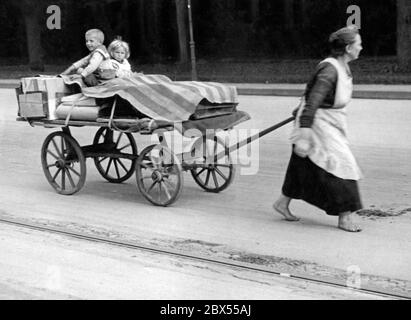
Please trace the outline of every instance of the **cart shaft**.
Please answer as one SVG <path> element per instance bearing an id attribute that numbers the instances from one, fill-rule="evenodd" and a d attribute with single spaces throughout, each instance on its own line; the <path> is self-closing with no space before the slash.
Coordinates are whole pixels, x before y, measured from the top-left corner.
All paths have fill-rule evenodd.
<path id="1" fill-rule="evenodd" d="M 242 147 L 249 144 L 254 141 L 283 126 L 293 121 L 295 117 L 291 117 L 279 123 L 261 131 L 258 133 L 249 137 L 246 139 L 241 141 L 236 144 L 229 147 L 228 149 L 228 153 L 230 153 L 237 150 Z M 217 160 L 219 158 L 218 156 L 224 155 L 222 151 L 219 155 L 218 153 Z"/>

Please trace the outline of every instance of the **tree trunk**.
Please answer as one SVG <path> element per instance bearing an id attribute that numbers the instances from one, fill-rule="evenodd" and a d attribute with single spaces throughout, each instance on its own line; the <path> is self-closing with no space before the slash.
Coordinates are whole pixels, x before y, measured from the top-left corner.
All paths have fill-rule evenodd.
<path id="1" fill-rule="evenodd" d="M 294 28 L 294 0 L 283 0 L 284 10 L 284 21 L 285 29 L 288 31 L 292 31 Z"/>
<path id="2" fill-rule="evenodd" d="M 111 24 L 109 18 L 109 14 L 106 10 L 106 3 L 104 2 L 92 2 L 94 3 L 90 3 L 90 8 L 94 22 L 97 28 L 102 29 L 100 30 L 104 31 L 106 44 L 109 44 L 115 35 L 115 32 L 111 26 Z"/>
<path id="3" fill-rule="evenodd" d="M 29 65 L 31 70 L 40 71 L 44 71 L 43 51 L 41 43 L 41 33 L 42 29 L 40 23 L 40 17 L 42 10 L 42 6 L 37 2 L 32 1 L 28 0 L 24 0 L 19 2 L 20 7 L 23 14 L 24 21 L 25 25 L 27 44 L 28 55 L 29 59 Z"/>
<path id="4" fill-rule="evenodd" d="M 301 25 L 304 30 L 309 24 L 308 17 L 308 13 L 307 6 L 308 8 L 307 1 L 308 0 L 300 0 L 301 16 Z"/>
<path id="5" fill-rule="evenodd" d="M 254 23 L 259 17 L 259 12 L 260 0 L 250 0 L 250 5 L 251 21 Z"/>
<path id="6" fill-rule="evenodd" d="M 397 55 L 400 71 L 411 71 L 411 0 L 397 0 Z"/>
<path id="7" fill-rule="evenodd" d="M 138 0 L 138 10 L 137 14 L 138 26 L 139 33 L 138 31 L 138 42 L 140 50 L 140 55 L 145 55 L 147 49 L 146 43 L 146 39 L 145 18 L 145 0 Z"/>
<path id="8" fill-rule="evenodd" d="M 161 56 L 162 52 L 160 51 L 162 50 L 160 42 L 159 26 L 159 20 L 160 2 L 157 0 L 150 0 L 145 2 L 145 8 L 146 17 L 145 21 L 146 41 L 146 46 L 148 50 L 147 53 L 149 56 L 151 62 L 157 62 Z"/>
<path id="9" fill-rule="evenodd" d="M 123 35 L 128 43 L 130 40 L 130 24 L 129 13 L 130 11 L 129 0 L 124 0 L 122 3 L 121 9 L 121 13 L 123 18 L 123 23 L 122 21 L 123 26 L 122 31 L 123 31 Z"/>
<path id="10" fill-rule="evenodd" d="M 186 0 L 175 0 L 176 10 L 177 29 L 178 33 L 178 37 L 179 59 L 179 63 L 188 63 L 189 58 L 188 57 L 187 35 L 186 12 Z"/>

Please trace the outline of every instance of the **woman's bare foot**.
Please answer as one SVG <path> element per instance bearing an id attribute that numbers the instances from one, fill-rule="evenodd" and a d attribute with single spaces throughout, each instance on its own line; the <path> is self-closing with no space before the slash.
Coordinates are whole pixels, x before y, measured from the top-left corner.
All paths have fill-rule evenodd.
<path id="1" fill-rule="evenodd" d="M 354 223 L 352 220 L 353 213 L 349 212 L 344 212 L 346 213 L 342 213 L 339 215 L 338 228 L 339 228 L 345 231 L 352 232 L 358 232 L 362 231 L 362 228 Z"/>
<path id="2" fill-rule="evenodd" d="M 292 214 L 288 208 L 288 206 L 283 204 L 282 204 L 280 200 L 277 200 L 273 205 L 273 209 L 277 212 L 284 216 L 285 220 L 290 221 L 299 221 L 300 219 Z"/>

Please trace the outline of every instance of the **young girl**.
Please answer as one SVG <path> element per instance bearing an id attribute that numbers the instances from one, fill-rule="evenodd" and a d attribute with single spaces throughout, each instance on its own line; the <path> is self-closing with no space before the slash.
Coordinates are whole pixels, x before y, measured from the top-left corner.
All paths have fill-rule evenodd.
<path id="1" fill-rule="evenodd" d="M 131 77 L 132 75 L 131 67 L 127 59 L 128 59 L 130 55 L 129 44 L 121 40 L 115 40 L 108 46 L 108 51 L 112 59 L 111 60 L 113 67 L 116 71 L 116 77 Z"/>

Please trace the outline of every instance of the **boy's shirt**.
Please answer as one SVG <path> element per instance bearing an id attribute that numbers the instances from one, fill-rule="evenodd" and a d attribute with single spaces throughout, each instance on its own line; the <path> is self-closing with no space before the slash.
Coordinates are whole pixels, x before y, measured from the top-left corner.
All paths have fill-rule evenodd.
<path id="1" fill-rule="evenodd" d="M 104 45 L 100 45 L 87 56 L 72 64 L 77 68 L 75 69 L 84 68 L 81 74 L 82 77 L 86 77 L 94 72 L 98 76 L 101 70 L 106 69 L 110 69 L 111 64 L 107 63 L 110 58 L 108 51 Z"/>

